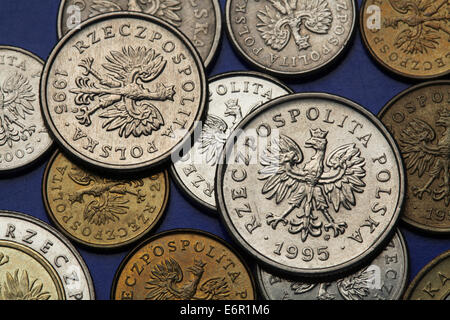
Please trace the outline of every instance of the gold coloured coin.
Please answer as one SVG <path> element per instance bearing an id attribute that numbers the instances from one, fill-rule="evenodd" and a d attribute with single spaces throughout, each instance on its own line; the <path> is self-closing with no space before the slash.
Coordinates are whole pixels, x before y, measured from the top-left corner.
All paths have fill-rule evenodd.
<path id="1" fill-rule="evenodd" d="M 407 1 L 381 0 L 365 0 L 361 8 L 360 21 L 360 28 L 363 40 L 372 57 L 384 67 L 396 74 L 406 77 L 417 79 L 428 79 L 448 75 L 450 71 L 450 55 L 448 42 L 450 17 L 450 4 L 448 0 L 429 0 L 421 1 L 417 0 Z"/>
<path id="2" fill-rule="evenodd" d="M 113 300 L 255 300 L 255 290 L 254 281 L 250 272 L 244 261 L 229 245 L 219 238 L 203 231 L 184 229 L 178 229 L 158 234 L 143 242 L 124 259 L 116 273 L 111 295 Z"/>
<path id="3" fill-rule="evenodd" d="M 406 291 L 404 298 L 406 300 L 450 300 L 450 250 L 449 250 L 434 259 L 421 270 L 414 279 Z"/>
<path id="4" fill-rule="evenodd" d="M 97 248 L 113 248 L 126 245 L 141 238 L 154 227 L 163 216 L 169 198 L 169 184 L 168 175 L 166 171 L 143 178 L 137 178 L 133 180 L 122 180 L 101 176 L 81 168 L 70 161 L 61 153 L 56 152 L 50 161 L 45 172 L 43 182 L 43 197 L 46 209 L 53 222 L 70 238 L 84 245 Z"/>

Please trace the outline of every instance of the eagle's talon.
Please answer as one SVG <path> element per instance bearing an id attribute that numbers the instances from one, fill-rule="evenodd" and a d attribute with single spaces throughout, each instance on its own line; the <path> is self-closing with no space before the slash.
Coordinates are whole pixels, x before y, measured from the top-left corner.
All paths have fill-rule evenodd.
<path id="1" fill-rule="evenodd" d="M 73 194 L 69 194 L 69 201 L 71 204 L 72 205 L 77 202 L 82 203 L 83 203 L 83 194 L 77 193 L 71 193 Z"/>
<path id="2" fill-rule="evenodd" d="M 429 190 L 426 188 L 413 187 L 413 189 L 412 187 L 413 195 L 419 198 L 420 199 L 422 199 L 424 193 L 431 193 L 430 190 Z"/>
<path id="3" fill-rule="evenodd" d="M 344 234 L 346 229 L 348 226 L 345 222 L 341 222 L 337 223 L 332 222 L 325 225 L 324 226 L 325 231 L 329 231 L 331 229 L 333 230 L 334 236 L 334 237 L 338 237 L 339 235 Z"/>
<path id="4" fill-rule="evenodd" d="M 285 226 L 288 224 L 288 220 L 283 217 L 277 217 L 275 216 L 271 213 L 270 213 L 266 215 L 267 223 L 270 226 L 275 230 L 278 224 L 281 223 Z"/>
<path id="5" fill-rule="evenodd" d="M 90 116 L 90 114 L 87 108 L 88 107 L 83 107 L 81 108 L 80 109 L 80 114 L 76 116 L 76 118 L 79 122 L 81 125 L 90 126 L 92 122 Z"/>
<path id="6" fill-rule="evenodd" d="M 141 203 L 145 201 L 146 197 L 146 194 L 145 193 L 141 193 L 143 192 L 139 189 L 138 189 L 136 197 L 137 197 L 137 203 Z"/>
<path id="7" fill-rule="evenodd" d="M 28 137 L 24 134 L 27 133 L 31 137 L 33 133 L 37 132 L 36 131 L 36 127 L 37 126 L 33 125 L 27 128 L 22 129 L 20 132 L 22 140 L 26 140 L 27 138 Z"/>

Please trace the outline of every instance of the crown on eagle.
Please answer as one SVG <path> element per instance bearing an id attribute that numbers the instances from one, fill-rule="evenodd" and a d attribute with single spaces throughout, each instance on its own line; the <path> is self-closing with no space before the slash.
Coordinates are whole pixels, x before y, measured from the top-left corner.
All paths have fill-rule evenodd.
<path id="1" fill-rule="evenodd" d="M 310 133 L 312 137 L 317 138 L 321 138 L 323 139 L 327 137 L 328 131 L 324 131 L 319 128 L 317 129 L 310 129 Z"/>
<path id="2" fill-rule="evenodd" d="M 239 99 L 229 99 L 226 103 L 225 101 L 225 105 L 228 107 L 232 107 L 237 106 L 239 101 L 237 100 Z"/>
<path id="3" fill-rule="evenodd" d="M 450 110 L 446 108 L 444 108 L 438 111 L 440 117 L 450 117 Z"/>

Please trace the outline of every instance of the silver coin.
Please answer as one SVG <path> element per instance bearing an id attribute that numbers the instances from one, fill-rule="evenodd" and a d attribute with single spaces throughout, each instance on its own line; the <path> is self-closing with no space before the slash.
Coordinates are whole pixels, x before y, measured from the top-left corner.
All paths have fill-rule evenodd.
<path id="1" fill-rule="evenodd" d="M 393 139 L 379 120 L 364 108 L 344 98 L 322 93 L 290 95 L 272 100 L 243 120 L 226 144 L 216 175 L 217 201 L 221 216 L 230 233 L 243 248 L 263 265 L 298 276 L 324 276 L 338 273 L 349 268 L 356 268 L 367 259 L 373 258 L 374 252 L 388 240 L 397 221 L 404 197 L 404 171 L 399 151 Z"/>
<path id="2" fill-rule="evenodd" d="M 0 298 L 8 300 L 22 299 L 39 300 L 91 300 L 95 299 L 93 283 L 88 269 L 80 255 L 67 239 L 52 227 L 33 217 L 20 213 L 0 210 Z"/>
<path id="3" fill-rule="evenodd" d="M 19 48 L 7 46 L 0 46 L 0 172 L 11 171 L 26 167 L 38 160 L 51 146 L 53 142 L 44 124 L 40 106 L 39 84 L 44 63 L 41 59 L 31 53 Z"/>
<path id="4" fill-rule="evenodd" d="M 289 76 L 306 74 L 318 71 L 336 60 L 347 48 L 350 40 L 354 33 L 356 20 L 356 5 L 354 0 L 263 0 L 259 1 L 227 0 L 225 11 L 228 35 L 233 45 L 242 57 L 257 68 L 279 75 Z"/>
<path id="5" fill-rule="evenodd" d="M 400 300 L 406 287 L 408 276 L 408 254 L 405 242 L 399 230 L 398 230 L 389 244 L 369 265 L 350 275 L 331 282 L 314 282 L 302 281 L 281 277 L 261 268 L 257 265 L 257 280 L 262 296 L 268 300 Z"/>
<path id="6" fill-rule="evenodd" d="M 216 211 L 214 184 L 217 161 L 227 138 L 243 118 L 249 113 L 272 99 L 292 92 L 293 91 L 274 78 L 259 73 L 245 71 L 247 72 L 233 72 L 221 74 L 209 79 L 209 102 L 205 121 L 201 132 L 193 145 L 185 155 L 173 163 L 171 167 L 171 173 L 175 180 L 188 197 L 209 210 Z"/>

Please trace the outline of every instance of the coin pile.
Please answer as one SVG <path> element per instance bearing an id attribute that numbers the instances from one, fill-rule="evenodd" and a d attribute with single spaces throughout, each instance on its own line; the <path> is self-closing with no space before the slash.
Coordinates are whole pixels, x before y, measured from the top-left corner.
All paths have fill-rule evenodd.
<path id="1" fill-rule="evenodd" d="M 45 62 L 21 48 L 0 45 L 0 77 L 0 172 L 18 172 L 46 156 L 54 140 L 58 148 L 47 164 L 42 183 L 43 202 L 53 227 L 22 213 L 1 210 L 0 269 L 1 299 L 95 299 L 93 283 L 89 271 L 71 241 L 93 251 L 133 247 L 119 266 L 111 288 L 111 299 L 184 300 L 207 300 L 242 299 L 293 300 L 450 299 L 450 250 L 435 259 L 418 274 L 408 289 L 408 249 L 398 226 L 399 220 L 424 233 L 450 235 L 450 80 L 438 80 L 450 74 L 448 45 L 450 4 L 447 0 L 431 1 L 365 0 L 361 7 L 359 27 L 365 46 L 376 62 L 396 76 L 422 82 L 393 97 L 377 116 L 350 99 L 322 92 L 295 93 L 276 76 L 295 81 L 324 73 L 345 58 L 357 26 L 354 0 L 296 0 L 226 1 L 224 18 L 227 34 L 235 50 L 254 71 L 234 71 L 207 78 L 221 39 L 222 14 L 218 0 L 192 1 L 170 0 L 61 0 L 58 18 L 59 41 Z M 202 230 L 180 229 L 154 233 L 165 214 L 170 192 L 169 175 L 191 203 L 219 219 L 233 240 L 232 244 Z"/>

